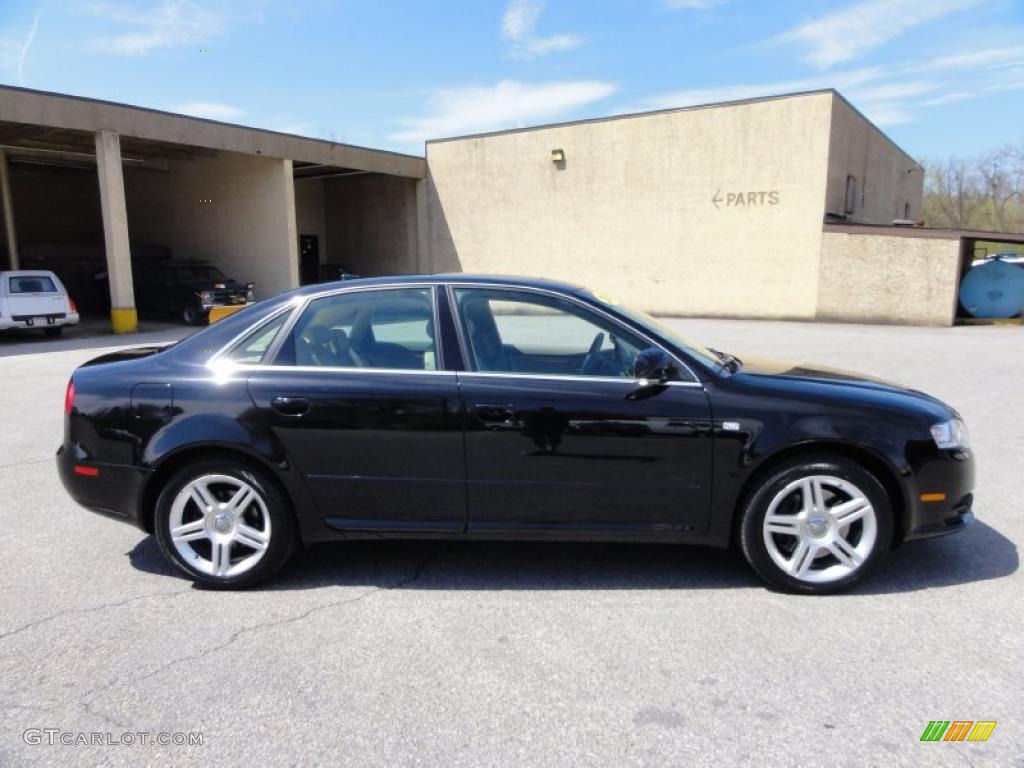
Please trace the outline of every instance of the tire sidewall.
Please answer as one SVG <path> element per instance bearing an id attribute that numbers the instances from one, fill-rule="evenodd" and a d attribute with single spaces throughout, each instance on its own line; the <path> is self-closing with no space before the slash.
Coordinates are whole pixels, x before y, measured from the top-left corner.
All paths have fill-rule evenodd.
<path id="1" fill-rule="evenodd" d="M 196 582 L 209 588 L 228 589 L 243 588 L 268 579 L 285 563 L 295 548 L 296 536 L 294 519 L 281 493 L 262 471 L 248 464 L 231 458 L 217 459 L 211 458 L 190 464 L 177 471 L 164 486 L 157 500 L 154 519 L 154 530 L 161 549 L 167 558 Z M 250 484 L 261 496 L 270 519 L 271 533 L 270 543 L 261 560 L 247 572 L 231 578 L 218 578 L 197 570 L 184 560 L 174 545 L 170 533 L 170 513 L 175 498 L 185 485 L 198 477 L 207 474 L 221 474 L 231 476 Z"/>
<path id="2" fill-rule="evenodd" d="M 875 476 L 853 461 L 844 458 L 819 456 L 791 460 L 766 473 L 745 506 L 741 525 L 740 542 L 746 559 L 759 575 L 773 585 L 786 591 L 807 594 L 830 594 L 844 590 L 868 576 L 877 566 L 891 546 L 893 538 L 893 518 L 892 505 L 884 488 Z M 874 509 L 877 528 L 876 540 L 870 553 L 859 569 L 837 581 L 825 583 L 809 583 L 798 579 L 781 570 L 769 556 L 763 537 L 763 522 L 772 499 L 787 485 L 807 475 L 831 475 L 850 482 L 865 494 Z"/>

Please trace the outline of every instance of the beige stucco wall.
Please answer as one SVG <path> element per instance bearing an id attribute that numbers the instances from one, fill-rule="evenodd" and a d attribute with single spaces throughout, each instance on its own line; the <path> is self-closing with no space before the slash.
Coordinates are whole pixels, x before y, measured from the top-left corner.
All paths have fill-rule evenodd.
<path id="1" fill-rule="evenodd" d="M 232 278 L 256 283 L 257 296 L 266 297 L 298 286 L 297 238 L 291 161 L 224 152 L 216 157 L 171 162 L 166 178 L 167 203 L 164 211 L 168 243 L 175 258 L 210 259 Z"/>
<path id="2" fill-rule="evenodd" d="M 955 316 L 960 265 L 960 239 L 873 235 L 826 232 L 822 236 L 822 248 L 817 319 L 854 322 L 948 326 L 952 324 Z"/>
<path id="3" fill-rule="evenodd" d="M 368 174 L 324 179 L 324 194 L 328 262 L 339 264 L 351 272 L 364 276 L 411 274 L 418 272 L 417 194 L 415 180 L 394 176 Z"/>
<path id="4" fill-rule="evenodd" d="M 856 178 L 855 208 L 849 220 L 864 223 L 886 225 L 903 218 L 917 219 L 921 216 L 923 195 L 923 171 L 916 161 L 900 149 L 877 128 L 866 120 L 841 97 L 836 97 L 833 102 L 830 135 L 826 211 L 842 215 L 845 211 L 847 175 Z"/>
<path id="5" fill-rule="evenodd" d="M 693 109 L 438 142 L 427 144 L 428 179 L 425 194 L 426 268 L 431 272 L 453 271 L 524 274 L 575 281 L 647 310 L 664 314 L 719 316 L 813 318 L 817 311 L 818 273 L 832 93 L 821 93 L 702 109 Z M 549 154 L 556 147 L 566 152 L 564 168 L 556 167 Z M 743 193 L 743 206 L 734 196 Z"/>

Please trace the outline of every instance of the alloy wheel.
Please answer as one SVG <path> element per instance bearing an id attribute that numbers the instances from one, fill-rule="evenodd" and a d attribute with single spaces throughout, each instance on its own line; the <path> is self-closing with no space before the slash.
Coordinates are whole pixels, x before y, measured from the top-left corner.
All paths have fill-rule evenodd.
<path id="1" fill-rule="evenodd" d="M 810 583 L 823 584 L 838 581 L 857 571 L 866 561 L 874 548 L 878 533 L 878 520 L 873 506 L 864 492 L 851 482 L 831 475 L 809 475 L 788 483 L 774 496 L 763 519 L 762 531 L 767 553 L 778 568 L 793 578 Z"/>
<path id="2" fill-rule="evenodd" d="M 270 544 L 271 530 L 270 516 L 265 502 L 258 491 L 244 480 L 226 474 L 204 474 L 185 484 L 174 498 L 169 515 L 169 530 L 172 543 L 182 560 L 202 573 L 221 579 L 236 577 L 250 570 L 261 561 Z"/>

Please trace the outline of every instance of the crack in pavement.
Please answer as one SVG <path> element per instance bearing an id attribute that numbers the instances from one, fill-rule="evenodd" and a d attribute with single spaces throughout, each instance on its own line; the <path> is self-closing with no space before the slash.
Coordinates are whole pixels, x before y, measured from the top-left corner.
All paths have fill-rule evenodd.
<path id="1" fill-rule="evenodd" d="M 72 609 L 61 611 L 0 634 L 0 641 L 22 632 L 65 616 L 86 614 L 122 606 L 134 602 L 147 599 L 173 596 L 193 591 L 191 587 L 185 589 L 166 592 L 154 593 L 130 597 L 119 601 L 86 608 Z"/>
<path id="2" fill-rule="evenodd" d="M 6 469 L 33 464 L 37 464 L 54 461 L 54 457 L 50 456 L 51 457 L 36 459 L 28 459 L 8 464 L 0 464 L 0 469 Z"/>
<path id="3" fill-rule="evenodd" d="M 296 616 L 243 627 L 235 631 L 226 641 L 210 649 L 205 649 L 199 653 L 171 660 L 141 676 L 125 681 L 126 684 L 136 685 L 179 665 L 202 658 L 223 650 L 237 641 L 242 636 L 267 629 L 303 621 L 315 613 L 333 608 L 358 602 L 376 593 L 401 588 L 420 579 L 425 568 L 443 555 L 447 548 L 446 547 L 417 563 L 411 575 L 390 585 L 376 586 L 365 590 L 356 596 L 324 603 L 313 607 Z M 85 712 L 127 730 L 130 726 L 92 707 L 87 701 L 91 697 L 110 690 L 121 682 L 121 678 L 117 677 L 107 684 L 87 691 L 79 697 L 78 704 Z"/>

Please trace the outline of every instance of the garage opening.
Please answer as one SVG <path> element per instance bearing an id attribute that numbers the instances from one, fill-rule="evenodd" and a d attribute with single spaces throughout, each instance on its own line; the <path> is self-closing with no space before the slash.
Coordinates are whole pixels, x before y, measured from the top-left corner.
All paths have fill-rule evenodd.
<path id="1" fill-rule="evenodd" d="M 294 177 L 296 225 L 298 237 L 300 282 L 306 284 L 355 276 L 369 277 L 384 275 L 413 274 L 421 271 L 418 255 L 416 179 L 319 164 L 294 162 Z"/>

